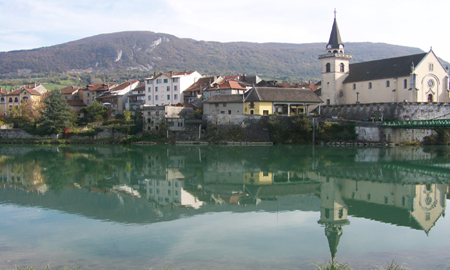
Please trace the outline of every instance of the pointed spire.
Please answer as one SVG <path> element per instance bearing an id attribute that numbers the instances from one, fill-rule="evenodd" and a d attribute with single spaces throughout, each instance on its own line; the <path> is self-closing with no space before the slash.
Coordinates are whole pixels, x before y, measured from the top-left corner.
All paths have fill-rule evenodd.
<path id="1" fill-rule="evenodd" d="M 334 12 L 334 21 L 330 37 L 329 41 L 327 45 L 327 50 L 329 53 L 334 52 L 344 53 L 343 52 L 343 48 L 344 48 L 343 44 L 341 40 L 340 34 L 336 18 L 336 9 Z"/>

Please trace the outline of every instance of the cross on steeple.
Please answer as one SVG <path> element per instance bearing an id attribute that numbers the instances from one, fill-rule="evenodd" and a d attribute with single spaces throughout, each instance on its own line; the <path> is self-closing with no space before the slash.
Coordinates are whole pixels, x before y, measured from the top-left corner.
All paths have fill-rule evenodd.
<path id="1" fill-rule="evenodd" d="M 334 12 L 334 19 L 336 19 L 336 16 L 337 12 L 335 7 Z"/>

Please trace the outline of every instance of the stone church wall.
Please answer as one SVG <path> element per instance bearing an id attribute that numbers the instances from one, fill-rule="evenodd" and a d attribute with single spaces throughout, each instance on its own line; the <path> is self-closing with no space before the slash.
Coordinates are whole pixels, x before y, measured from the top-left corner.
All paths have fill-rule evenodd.
<path id="1" fill-rule="evenodd" d="M 343 105 L 321 106 L 320 111 L 321 115 L 328 118 L 337 117 L 352 120 L 369 120 L 373 117 L 378 117 L 383 116 L 383 119 L 387 121 L 392 120 L 421 120 L 444 119 L 450 118 L 450 103 L 373 103 L 369 104 L 357 104 Z M 318 113 L 318 109 L 314 109 L 314 113 Z"/>

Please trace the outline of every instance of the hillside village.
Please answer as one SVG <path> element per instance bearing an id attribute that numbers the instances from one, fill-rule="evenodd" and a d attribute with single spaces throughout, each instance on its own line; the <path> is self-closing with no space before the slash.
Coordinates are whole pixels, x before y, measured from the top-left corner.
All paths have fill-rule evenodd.
<path id="1" fill-rule="evenodd" d="M 307 115 L 313 114 L 331 118 L 336 117 L 357 120 L 368 119 L 377 112 L 388 115 L 387 111 L 394 105 L 427 103 L 436 105 L 434 111 L 441 111 L 440 105 L 450 103 L 449 68 L 443 66 L 432 50 L 427 53 L 350 64 L 352 56 L 346 53 L 340 34 L 336 18 L 334 18 L 331 34 L 323 55 L 318 56 L 322 74 L 320 82 L 286 83 L 264 80 L 256 75 L 239 74 L 232 76 L 204 76 L 197 71 L 169 72 L 154 73 L 143 80 L 127 81 L 123 83 L 94 84 L 81 87 L 72 85 L 59 91 L 78 117 L 84 117 L 86 112 L 83 108 L 92 106 L 97 102 L 109 108 L 110 113 L 109 118 L 114 118 L 128 111 L 135 117 L 141 117 L 144 131 L 158 131 L 162 124 L 170 130 L 185 130 L 186 122 L 199 123 L 188 119 L 202 119 L 209 122 L 239 125 L 245 117 L 277 115 L 282 116 Z M 26 85 L 13 91 L 1 90 L 0 114 L 7 116 L 18 111 L 22 103 L 41 100 L 51 92 L 41 85 Z M 424 119 L 424 113 L 397 113 L 396 120 Z M 366 104 L 382 104 L 382 106 L 362 112 Z M 434 118 L 440 118 L 450 112 L 448 108 Z"/>

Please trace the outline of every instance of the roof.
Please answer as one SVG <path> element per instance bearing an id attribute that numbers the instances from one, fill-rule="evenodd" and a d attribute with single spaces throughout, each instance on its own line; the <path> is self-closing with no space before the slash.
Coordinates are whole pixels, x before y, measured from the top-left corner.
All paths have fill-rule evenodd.
<path id="1" fill-rule="evenodd" d="M 240 84 L 240 82 L 232 80 L 224 80 L 219 83 L 213 85 L 215 86 L 207 90 L 209 91 L 230 89 L 233 89 L 246 90 L 247 88 Z"/>
<path id="2" fill-rule="evenodd" d="M 411 65 L 417 66 L 420 62 L 428 53 L 422 53 L 418 54 L 386 59 L 364 62 L 350 64 L 349 70 L 350 72 L 349 76 L 344 80 L 344 83 L 348 83 L 381 79 L 398 77 L 409 76 L 411 72 Z"/>
<path id="3" fill-rule="evenodd" d="M 327 46 L 331 44 L 331 48 L 336 49 L 334 48 L 339 48 L 339 45 L 343 45 L 342 41 L 341 40 L 339 29 L 338 27 L 336 18 L 335 17 L 334 21 L 331 34 L 330 33 L 330 38 Z"/>
<path id="4" fill-rule="evenodd" d="M 71 94 L 76 91 L 80 89 L 82 87 L 76 86 L 69 86 L 65 88 L 60 91 L 63 94 Z"/>
<path id="5" fill-rule="evenodd" d="M 202 102 L 206 103 L 243 103 L 243 95 L 233 94 L 235 95 L 215 95 Z"/>
<path id="6" fill-rule="evenodd" d="M 200 78 L 194 83 L 185 90 L 182 92 L 187 92 L 202 91 L 204 90 L 217 80 L 217 77 L 213 76 L 214 77 L 206 77 Z"/>
<path id="7" fill-rule="evenodd" d="M 87 86 L 83 88 L 83 90 L 94 91 L 106 91 L 115 86 L 117 84 L 113 83 L 109 83 L 111 84 L 103 84 L 87 85 Z"/>
<path id="8" fill-rule="evenodd" d="M 83 101 L 75 100 L 67 100 L 67 103 L 71 106 L 75 106 L 86 107 L 87 105 L 82 102 Z"/>
<path id="9" fill-rule="evenodd" d="M 324 102 L 310 89 L 289 88 L 269 87 L 255 87 L 250 90 L 245 98 L 245 102 L 261 101 L 276 102 L 289 102 L 312 103 L 319 103 Z"/>
<path id="10" fill-rule="evenodd" d="M 11 92 L 6 94 L 8 96 L 13 96 L 21 94 L 23 91 L 27 91 L 32 95 L 40 95 L 42 94 L 37 91 L 33 89 L 29 89 L 19 88 L 21 89 L 17 89 Z"/>
<path id="11" fill-rule="evenodd" d="M 135 81 L 128 81 L 121 84 L 116 87 L 113 88 L 113 91 L 118 91 L 123 90 L 135 83 L 140 82 L 137 80 L 133 80 Z M 145 85 L 144 86 L 145 88 Z"/>
<path id="12" fill-rule="evenodd" d="M 139 86 L 132 90 L 133 91 L 145 91 L 145 84 L 143 84 Z"/>

